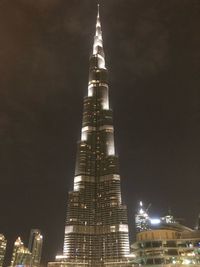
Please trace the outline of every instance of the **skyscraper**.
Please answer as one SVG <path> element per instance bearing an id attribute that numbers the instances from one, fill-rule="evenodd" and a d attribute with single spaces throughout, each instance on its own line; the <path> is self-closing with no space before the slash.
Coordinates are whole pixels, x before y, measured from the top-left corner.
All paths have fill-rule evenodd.
<path id="1" fill-rule="evenodd" d="M 2 267 L 4 262 L 4 260 L 6 249 L 7 241 L 2 233 L 1 235 L 0 233 L 0 267 Z"/>
<path id="2" fill-rule="evenodd" d="M 127 210 L 126 206 L 122 204 L 120 179 L 118 162 L 118 158 L 115 152 L 114 139 L 113 116 L 112 111 L 109 107 L 109 98 L 108 75 L 105 60 L 99 11 L 98 10 L 92 55 L 90 56 L 89 65 L 89 71 L 88 94 L 84 99 L 84 104 L 81 139 L 78 144 L 73 191 L 69 192 L 64 241 L 64 248 L 63 252 L 66 262 L 66 266 L 77 265 L 96 267 L 99 266 L 126 266 L 127 262 L 126 257 L 129 253 L 129 237 L 127 219 Z"/>
<path id="3" fill-rule="evenodd" d="M 30 235 L 29 241 L 29 245 L 28 247 L 30 252 L 32 253 L 31 266 L 36 267 L 38 267 L 40 265 L 41 257 L 42 250 L 43 238 L 41 234 L 41 231 L 37 229 L 32 229 Z"/>
<path id="4" fill-rule="evenodd" d="M 28 248 L 24 246 L 24 244 L 19 236 L 18 238 L 17 238 L 14 244 L 11 262 L 11 267 L 17 266 L 21 265 L 19 266 L 39 267 L 40 265 L 41 256 L 42 250 L 43 238 L 39 229 L 32 229 L 30 235 Z"/>
<path id="5" fill-rule="evenodd" d="M 13 253 L 12 255 L 11 266 L 30 266 L 31 264 L 31 253 L 28 248 L 25 247 L 20 237 L 18 237 L 14 244 Z"/>
<path id="6" fill-rule="evenodd" d="M 18 237 L 14 243 L 13 251 L 12 255 L 11 264 L 9 265 L 14 266 L 15 266 L 15 262 L 16 256 L 17 251 L 22 247 L 23 247 L 23 242 L 22 242 L 20 237 Z"/>
<path id="7" fill-rule="evenodd" d="M 143 206 L 143 202 L 141 200 L 139 203 L 139 207 L 135 215 L 135 224 L 136 232 L 139 232 L 149 229 L 149 219 L 150 219 L 148 214 L 147 211 L 149 209 L 145 209 Z"/>

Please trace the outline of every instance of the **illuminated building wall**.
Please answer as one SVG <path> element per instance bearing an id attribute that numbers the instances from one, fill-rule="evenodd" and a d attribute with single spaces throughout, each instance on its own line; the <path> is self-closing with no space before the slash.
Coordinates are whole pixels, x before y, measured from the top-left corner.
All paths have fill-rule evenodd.
<path id="1" fill-rule="evenodd" d="M 149 208 L 145 208 L 142 201 L 141 202 L 140 200 L 138 209 L 135 215 L 135 227 L 136 233 L 142 232 L 148 230 L 154 229 L 157 226 L 155 225 L 166 224 L 173 225 L 178 224 L 171 213 L 171 211 L 169 210 L 167 215 L 163 217 L 154 218 L 150 216 L 149 217 L 148 210 L 151 205 L 151 204 L 147 207 Z"/>
<path id="2" fill-rule="evenodd" d="M 139 232 L 147 230 L 150 228 L 150 223 L 149 219 L 150 219 L 148 214 L 144 207 L 143 206 L 142 200 L 141 202 L 140 200 L 138 209 L 135 215 L 135 226 L 136 232 Z"/>
<path id="3" fill-rule="evenodd" d="M 40 230 L 36 229 L 32 229 L 30 234 L 29 243 L 29 247 L 28 245 L 29 250 L 32 254 L 31 261 L 31 265 L 32 267 L 36 267 L 40 266 L 41 256 L 42 250 L 43 238 L 41 234 Z"/>
<path id="4" fill-rule="evenodd" d="M 84 99 L 83 115 L 81 140 L 78 143 L 77 155 L 73 191 L 69 192 L 63 252 L 66 261 L 76 264 L 84 264 L 84 266 L 125 266 L 126 262 L 126 257 L 129 253 L 129 240 L 127 218 L 127 210 L 126 206 L 122 204 L 121 195 L 120 177 L 119 173 L 118 158 L 115 153 L 113 119 L 113 113 L 109 106 L 109 92 L 107 72 L 103 47 L 102 34 L 100 20 L 98 11 L 96 26 L 96 32 L 94 38 L 93 51 L 89 63 L 89 71 L 88 94 Z"/>
<path id="5" fill-rule="evenodd" d="M 13 266 L 15 266 L 15 262 L 16 256 L 17 251 L 21 248 L 19 247 L 23 247 L 23 242 L 22 242 L 20 237 L 18 237 L 15 242 L 14 244 L 12 256 L 11 263 L 10 265 Z"/>
<path id="6" fill-rule="evenodd" d="M 13 253 L 12 255 L 11 266 L 30 266 L 31 264 L 31 253 L 28 248 L 25 247 L 20 237 L 18 237 L 14 244 Z"/>
<path id="7" fill-rule="evenodd" d="M 175 224 L 173 228 L 171 224 L 168 229 L 161 229 L 144 231 L 137 234 L 137 241 L 132 246 L 132 252 L 135 256 L 134 262 L 143 266 L 165 266 L 172 267 L 195 266 L 200 266 L 200 231 L 196 231 L 185 227 L 180 225 L 176 225 Z"/>
<path id="8" fill-rule="evenodd" d="M 0 233 L 0 267 L 2 267 L 4 262 L 4 260 L 6 249 L 7 241 L 2 233 L 1 235 Z"/>

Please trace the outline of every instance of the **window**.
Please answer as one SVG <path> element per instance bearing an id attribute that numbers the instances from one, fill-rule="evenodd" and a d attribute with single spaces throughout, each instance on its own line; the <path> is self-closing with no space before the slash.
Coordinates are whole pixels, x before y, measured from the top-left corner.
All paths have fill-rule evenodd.
<path id="1" fill-rule="evenodd" d="M 176 247 L 177 246 L 175 241 L 167 241 L 166 244 L 167 247 Z"/>
<path id="2" fill-rule="evenodd" d="M 153 242 L 152 243 L 152 247 L 161 247 L 162 246 L 162 242 L 160 241 L 155 241 Z"/>
<path id="3" fill-rule="evenodd" d="M 172 256 L 178 255 L 178 251 L 175 249 L 169 249 L 167 254 L 170 255 L 174 255 Z"/>
<path id="4" fill-rule="evenodd" d="M 163 264 L 164 263 L 164 259 L 162 258 L 155 258 L 154 260 L 154 264 Z"/>

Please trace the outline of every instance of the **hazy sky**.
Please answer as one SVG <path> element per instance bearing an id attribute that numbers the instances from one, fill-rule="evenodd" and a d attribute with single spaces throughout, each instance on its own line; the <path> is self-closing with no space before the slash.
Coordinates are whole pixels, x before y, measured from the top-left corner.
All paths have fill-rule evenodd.
<path id="1" fill-rule="evenodd" d="M 72 188 L 76 149 L 76 142 L 80 137 L 82 102 L 83 96 L 87 94 L 88 61 L 92 46 L 96 15 L 96 1 L 92 0 L 0 0 L 0 7 L 0 193 L 0 231 L 6 235 L 10 247 L 19 234 L 27 245 L 30 228 L 41 228 L 44 235 L 44 248 L 43 261 L 52 260 L 58 251 L 62 249 L 67 198 L 67 192 Z M 197 215 L 200 211 L 200 52 L 200 0 L 106 0 L 100 2 L 100 9 L 107 66 L 109 70 L 110 92 L 110 102 L 114 112 L 114 118 L 116 149 L 120 159 L 120 166 L 124 202 L 128 205 L 130 228 L 132 234 L 135 209 L 138 201 L 142 199 L 147 204 L 152 203 L 150 213 L 155 216 L 164 215 L 170 207 L 176 217 L 185 219 L 185 224 L 193 227 Z"/>

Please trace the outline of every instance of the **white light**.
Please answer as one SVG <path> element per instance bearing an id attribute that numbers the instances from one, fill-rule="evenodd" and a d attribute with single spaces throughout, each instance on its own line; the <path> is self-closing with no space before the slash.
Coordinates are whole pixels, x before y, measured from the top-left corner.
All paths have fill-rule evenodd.
<path id="1" fill-rule="evenodd" d="M 67 259 L 67 256 L 61 255 L 56 255 L 56 259 L 59 259 L 57 260 L 62 259 Z"/>
<path id="2" fill-rule="evenodd" d="M 114 145 L 113 143 L 109 143 L 108 148 L 108 155 L 110 156 L 115 154 Z"/>
<path id="3" fill-rule="evenodd" d="M 99 62 L 99 67 L 100 69 L 104 69 L 105 67 L 105 63 L 106 62 L 103 61 Z"/>
<path id="4" fill-rule="evenodd" d="M 109 106 L 108 99 L 106 99 L 104 100 L 102 106 L 103 104 L 103 109 L 106 110 L 110 109 L 109 108 Z"/>
<path id="5" fill-rule="evenodd" d="M 91 97 L 93 96 L 93 90 L 92 86 L 93 86 L 92 84 L 89 88 L 88 86 L 88 96 Z"/>
<path id="6" fill-rule="evenodd" d="M 68 226 L 66 226 L 65 229 L 65 234 L 68 234 L 73 232 L 74 231 L 74 227 L 70 225 Z"/>
<path id="7" fill-rule="evenodd" d="M 110 231 L 112 232 L 116 232 L 116 226 L 110 226 Z"/>
<path id="8" fill-rule="evenodd" d="M 144 214 L 144 210 L 141 208 L 139 211 L 140 214 Z"/>
<path id="9" fill-rule="evenodd" d="M 161 220 L 157 218 L 152 218 L 154 219 L 150 219 L 151 224 L 156 225 L 156 224 L 160 224 Z"/>
<path id="10" fill-rule="evenodd" d="M 81 135 L 81 141 L 87 141 L 87 132 L 82 132 Z"/>
<path id="11" fill-rule="evenodd" d="M 120 224 L 119 227 L 119 232 L 128 232 L 128 225 L 126 224 Z"/>
<path id="12" fill-rule="evenodd" d="M 82 181 L 82 176 L 77 176 L 75 177 L 74 178 L 74 183 L 78 183 L 78 182 Z"/>
<path id="13" fill-rule="evenodd" d="M 186 265 L 191 263 L 192 262 L 188 259 L 184 259 L 183 262 L 183 264 L 187 264 Z"/>
<path id="14" fill-rule="evenodd" d="M 101 21 L 97 20 L 96 27 L 101 27 L 100 22 Z"/>
<path id="15" fill-rule="evenodd" d="M 136 255 L 132 253 L 131 255 L 131 253 L 125 256 L 128 258 L 136 258 Z"/>
<path id="16" fill-rule="evenodd" d="M 107 153 L 110 157 L 110 155 L 115 155 L 114 139 L 113 134 L 112 133 L 111 135 L 108 136 L 108 141 L 106 142 L 107 148 Z"/>

